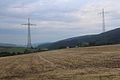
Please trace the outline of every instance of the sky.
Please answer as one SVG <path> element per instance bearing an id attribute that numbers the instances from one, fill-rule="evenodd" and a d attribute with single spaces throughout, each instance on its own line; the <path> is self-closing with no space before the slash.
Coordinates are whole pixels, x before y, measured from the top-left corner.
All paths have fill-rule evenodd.
<path id="1" fill-rule="evenodd" d="M 36 26 L 31 26 L 32 42 L 33 43 L 39 43 L 52 42 L 60 40 L 77 36 L 89 35 L 94 34 L 98 34 L 102 32 L 102 16 L 101 14 L 103 7 L 105 11 L 105 19 L 106 27 L 106 31 L 111 30 L 117 28 L 119 28 L 120 24 L 120 4 L 119 6 L 120 0 L 4 0 L 0 0 L 0 43 L 4 43 L 21 44 L 23 45 L 27 43 L 27 26 L 21 25 L 27 23 L 27 18 L 30 18 L 32 24 L 36 24 Z"/>

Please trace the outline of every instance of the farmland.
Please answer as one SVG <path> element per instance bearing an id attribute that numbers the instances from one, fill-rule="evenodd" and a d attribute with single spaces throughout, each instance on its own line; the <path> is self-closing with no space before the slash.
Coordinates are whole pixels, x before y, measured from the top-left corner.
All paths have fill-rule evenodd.
<path id="1" fill-rule="evenodd" d="M 25 50 L 26 49 L 21 47 L 15 48 L 16 47 L 11 48 L 7 47 L 9 48 L 0 48 L 0 52 L 8 52 L 12 53 L 15 52 L 15 53 L 19 52 L 23 53 Z"/>
<path id="2" fill-rule="evenodd" d="M 51 51 L 34 53 L 30 54 L 22 55 L 7 57 L 0 58 L 0 80 L 120 80 L 120 45 L 110 45 L 108 46 L 98 46 L 82 48 L 73 48 L 67 49 L 55 50 Z"/>

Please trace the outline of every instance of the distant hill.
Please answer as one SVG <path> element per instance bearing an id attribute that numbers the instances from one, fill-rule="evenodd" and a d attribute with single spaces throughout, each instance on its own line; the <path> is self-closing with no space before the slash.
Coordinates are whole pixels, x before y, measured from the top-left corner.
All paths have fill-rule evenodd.
<path id="1" fill-rule="evenodd" d="M 38 48 L 46 48 L 50 47 L 53 43 L 45 43 L 38 45 Z"/>
<path id="2" fill-rule="evenodd" d="M 89 44 L 96 45 L 111 44 L 120 44 L 120 28 L 115 29 L 110 31 L 107 31 L 107 32 L 95 35 L 90 35 L 75 37 L 71 38 L 55 42 L 51 43 L 44 44 L 37 46 L 40 48 L 41 48 L 56 49 L 68 47 L 74 47 L 80 45 L 87 44 L 85 45 Z"/>
<path id="3" fill-rule="evenodd" d="M 21 46 L 14 44 L 4 43 L 0 43 L 0 48 L 2 47 L 6 48 L 4 47 L 21 47 Z"/>

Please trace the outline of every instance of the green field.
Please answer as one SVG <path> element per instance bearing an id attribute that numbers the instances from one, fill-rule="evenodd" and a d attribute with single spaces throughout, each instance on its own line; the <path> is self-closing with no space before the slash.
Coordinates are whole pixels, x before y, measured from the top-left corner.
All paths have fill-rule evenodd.
<path id="1" fill-rule="evenodd" d="M 34 48 L 29 48 L 19 47 L 15 47 L 13 48 L 0 48 L 0 57 L 12 56 L 17 55 L 26 54 L 38 52 L 47 51 L 45 50 Z"/>
<path id="2" fill-rule="evenodd" d="M 12 52 L 17 53 L 19 52 L 22 53 L 27 49 L 25 48 L 20 47 L 18 48 L 0 48 L 0 52 L 7 52 L 14 53 Z"/>

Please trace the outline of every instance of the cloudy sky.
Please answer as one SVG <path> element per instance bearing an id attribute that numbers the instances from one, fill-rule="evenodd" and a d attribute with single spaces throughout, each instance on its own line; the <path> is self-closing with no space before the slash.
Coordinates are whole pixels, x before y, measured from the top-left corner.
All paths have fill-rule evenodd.
<path id="1" fill-rule="evenodd" d="M 33 43 L 37 43 L 52 42 L 59 40 L 76 36 L 88 35 L 93 34 L 98 34 L 102 32 L 102 18 L 101 14 L 103 7 L 105 10 L 105 16 L 106 26 L 106 30 L 109 30 L 117 28 L 120 26 L 120 4 L 120 0 L 0 0 L 0 43 L 9 43 L 22 44 L 26 44 L 27 28 L 27 26 L 20 25 L 26 23 L 27 23 L 27 18 L 31 18 L 31 22 L 34 24 L 36 24 L 36 26 L 31 26 L 32 40 Z"/>

